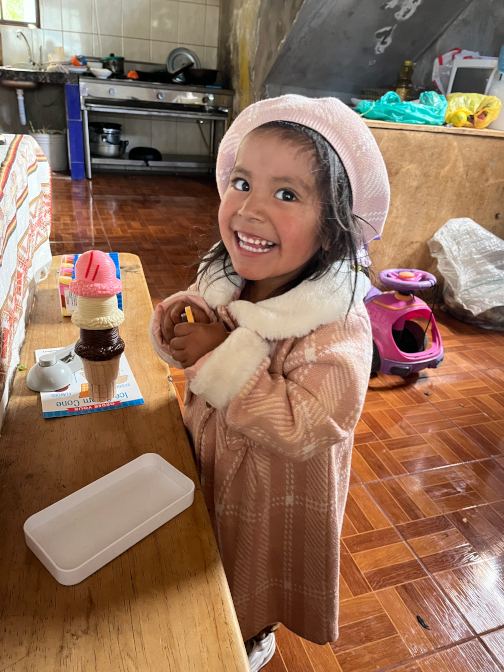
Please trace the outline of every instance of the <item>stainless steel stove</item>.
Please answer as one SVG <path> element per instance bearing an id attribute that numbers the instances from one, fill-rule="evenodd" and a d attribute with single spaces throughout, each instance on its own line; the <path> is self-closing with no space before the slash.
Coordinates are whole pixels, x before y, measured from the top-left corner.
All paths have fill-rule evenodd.
<path id="1" fill-rule="evenodd" d="M 93 166 L 113 169 L 151 171 L 166 170 L 172 171 L 181 168 L 199 170 L 212 170 L 215 164 L 217 133 L 222 137 L 230 118 L 233 101 L 233 91 L 216 88 L 171 84 L 159 84 L 134 80 L 114 79 L 100 80 L 82 76 L 79 80 L 83 127 L 86 171 L 86 176 L 91 179 Z M 199 124 L 210 123 L 209 157 L 195 156 L 164 155 L 161 161 L 134 161 L 123 158 L 109 158 L 92 156 L 90 150 L 88 116 L 90 112 L 103 113 L 144 115 L 154 117 L 168 117 L 191 120 Z"/>

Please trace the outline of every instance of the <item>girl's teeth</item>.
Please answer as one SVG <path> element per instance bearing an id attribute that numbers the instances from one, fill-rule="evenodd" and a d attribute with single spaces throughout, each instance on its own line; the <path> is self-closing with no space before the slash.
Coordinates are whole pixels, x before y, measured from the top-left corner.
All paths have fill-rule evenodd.
<path id="1" fill-rule="evenodd" d="M 261 239 L 248 238 L 248 237 L 240 233 L 237 233 L 239 240 L 245 242 L 245 243 L 249 243 L 257 245 L 262 245 L 263 247 L 268 246 L 272 246 L 275 244 L 271 242 Z"/>
<path id="2" fill-rule="evenodd" d="M 250 246 L 245 243 L 240 239 L 239 240 L 239 246 L 243 249 L 254 252 L 259 253 L 265 253 L 269 252 L 272 248 L 271 246 L 262 249 L 255 247 Z"/>

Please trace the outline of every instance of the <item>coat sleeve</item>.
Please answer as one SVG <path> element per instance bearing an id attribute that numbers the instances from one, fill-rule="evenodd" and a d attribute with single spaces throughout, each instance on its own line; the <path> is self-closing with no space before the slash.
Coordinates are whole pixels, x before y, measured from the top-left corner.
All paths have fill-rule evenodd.
<path id="1" fill-rule="evenodd" d="M 347 439 L 352 434 L 360 416 L 370 375 L 372 352 L 371 331 L 367 313 L 358 311 L 335 323 L 322 326 L 304 338 L 294 340 L 284 358 L 282 368 L 271 362 L 269 344 L 256 334 L 242 327 L 233 332 L 223 344 L 217 348 L 203 364 L 190 384 L 192 392 L 201 396 L 214 407 L 225 411 L 227 427 L 246 436 L 266 449 L 284 458 L 303 461 Z M 281 372 L 274 373 L 275 368 L 281 368 Z"/>
<path id="2" fill-rule="evenodd" d="M 173 358 L 173 354 L 169 344 L 163 338 L 161 328 L 164 312 L 179 301 L 182 301 L 196 305 L 204 310 L 213 323 L 217 320 L 215 313 L 211 310 L 197 290 L 196 285 L 193 285 L 186 291 L 179 292 L 169 297 L 157 305 L 151 317 L 149 328 L 149 337 L 152 345 L 159 356 L 168 364 L 176 368 L 183 368 L 181 364 Z"/>

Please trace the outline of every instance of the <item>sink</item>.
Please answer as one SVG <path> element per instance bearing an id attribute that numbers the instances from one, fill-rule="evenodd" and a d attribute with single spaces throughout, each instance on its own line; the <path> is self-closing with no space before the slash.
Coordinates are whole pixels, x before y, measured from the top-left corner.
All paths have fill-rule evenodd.
<path id="1" fill-rule="evenodd" d="M 11 70 L 33 71 L 39 69 L 34 65 L 30 63 L 20 62 L 19 63 L 15 63 L 8 67 L 3 66 L 2 69 Z"/>
<path id="2" fill-rule="evenodd" d="M 35 89 L 38 87 L 38 83 L 33 81 L 5 80 L 3 78 L 0 82 L 4 87 L 15 89 L 24 89 L 26 90 L 31 89 Z"/>

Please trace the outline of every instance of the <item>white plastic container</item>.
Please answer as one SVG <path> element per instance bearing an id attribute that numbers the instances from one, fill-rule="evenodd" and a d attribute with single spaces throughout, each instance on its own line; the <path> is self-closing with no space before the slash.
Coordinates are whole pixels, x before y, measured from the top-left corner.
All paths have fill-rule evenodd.
<path id="1" fill-rule="evenodd" d="M 68 161 L 67 140 L 66 133 L 58 133 L 50 132 L 48 133 L 32 133 L 30 134 L 35 140 L 46 157 L 52 170 L 56 172 L 67 170 L 68 166 Z"/>
<path id="2" fill-rule="evenodd" d="M 74 585 L 80 582 L 190 506 L 194 499 L 194 483 L 187 477 L 157 454 L 147 453 L 28 518 L 24 525 L 25 540 L 28 546 L 59 583 L 65 585 Z"/>
<path id="3" fill-rule="evenodd" d="M 485 95 L 494 96 L 500 99 L 503 105 L 496 120 L 489 124 L 488 128 L 494 130 L 499 130 L 504 131 L 504 76 L 495 68 L 489 79 Z"/>

